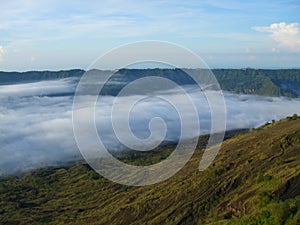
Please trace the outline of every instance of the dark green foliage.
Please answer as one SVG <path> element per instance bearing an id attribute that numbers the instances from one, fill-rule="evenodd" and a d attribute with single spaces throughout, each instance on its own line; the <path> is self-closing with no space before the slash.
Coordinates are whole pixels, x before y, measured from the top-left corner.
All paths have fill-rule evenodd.
<path id="1" fill-rule="evenodd" d="M 229 224 L 250 225 L 248 224 L 259 225 L 292 225 L 296 225 L 300 224 L 300 208 L 298 204 L 300 200 L 300 196 L 299 196 L 294 199 L 290 199 L 286 201 L 277 201 L 272 203 L 266 204 L 266 205 L 261 211 L 257 211 L 257 212 L 240 219 L 232 221 L 233 222 Z"/>
<path id="2" fill-rule="evenodd" d="M 257 181 L 258 183 L 263 182 L 267 182 L 271 180 L 272 179 L 272 175 L 266 174 L 265 176 L 261 170 L 259 170 L 258 173 L 257 177 Z"/>
<path id="3" fill-rule="evenodd" d="M 294 115 L 288 117 L 289 120 L 296 120 L 300 117 L 295 113 Z"/>
<path id="4" fill-rule="evenodd" d="M 225 90 L 238 93 L 251 94 L 263 95 L 276 96 L 280 96 L 280 87 L 273 83 L 271 79 L 267 75 L 260 72 L 260 70 L 249 69 L 245 70 L 233 70 L 230 69 L 226 70 L 212 70 L 220 83 L 222 89 Z M 299 74 L 300 77 L 300 71 Z"/>
<path id="5" fill-rule="evenodd" d="M 264 207 L 266 206 L 272 202 L 274 202 L 278 200 L 278 197 L 277 197 L 271 193 L 266 191 L 259 194 L 260 203 L 260 207 Z"/>

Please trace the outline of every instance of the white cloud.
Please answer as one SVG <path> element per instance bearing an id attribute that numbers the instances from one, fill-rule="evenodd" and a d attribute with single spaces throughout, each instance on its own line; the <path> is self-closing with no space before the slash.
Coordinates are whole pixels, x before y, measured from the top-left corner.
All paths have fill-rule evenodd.
<path id="1" fill-rule="evenodd" d="M 77 149 L 72 126 L 72 106 L 73 100 L 72 95 L 77 85 L 77 79 L 72 78 L 59 80 L 20 84 L 0 85 L 0 172 L 8 173 L 48 165 L 53 165 L 80 158 L 80 153 Z M 246 128 L 259 126 L 268 121 L 285 117 L 294 113 L 300 114 L 300 99 L 292 99 L 265 97 L 258 96 L 240 95 L 224 92 L 227 111 L 227 129 Z M 156 98 L 147 98 L 135 105 L 131 112 L 130 126 L 137 137 L 144 138 L 149 136 L 149 121 L 155 117 L 160 117 L 165 121 L 168 129 L 166 137 L 170 140 L 175 140 L 180 134 L 180 121 L 178 115 L 173 107 L 165 102 Z M 112 149 L 120 149 L 120 143 L 114 134 L 114 130 L 111 123 L 111 108 L 114 98 L 110 96 L 103 96 L 96 106 L 96 124 L 99 135 L 106 146 Z M 201 133 L 210 133 L 211 113 L 205 96 L 197 88 L 191 87 L 186 89 L 190 95 L 198 110 L 201 127 Z M 124 96 L 122 103 L 118 107 L 118 114 L 114 116 L 114 120 L 118 122 L 125 119 L 124 106 L 133 103 L 134 96 Z M 189 103 L 180 100 L 184 97 L 175 90 L 167 90 L 159 94 L 176 99 L 183 104 L 185 110 L 189 108 L 184 105 Z M 84 108 L 90 105 L 86 96 L 81 106 Z M 89 144 L 93 142 L 87 134 L 86 139 Z M 86 118 L 83 114 L 82 119 L 85 125 Z M 194 120 L 189 120 L 185 123 L 192 124 Z"/>
<path id="2" fill-rule="evenodd" d="M 32 63 L 36 62 L 35 61 L 35 57 L 33 56 L 31 56 L 30 61 Z"/>
<path id="3" fill-rule="evenodd" d="M 283 47 L 285 47 L 295 51 L 300 51 L 300 32 L 299 23 L 292 23 L 288 24 L 283 22 L 279 23 L 274 23 L 269 26 L 257 26 L 252 28 L 255 30 L 261 32 L 267 32 L 271 33 L 270 37 L 280 44 Z"/>
<path id="4" fill-rule="evenodd" d="M 279 53 L 281 51 L 276 48 L 274 46 L 271 50 L 271 52 L 275 53 Z"/>
<path id="5" fill-rule="evenodd" d="M 0 63 L 3 59 L 3 57 L 5 53 L 3 46 L 0 46 Z"/>

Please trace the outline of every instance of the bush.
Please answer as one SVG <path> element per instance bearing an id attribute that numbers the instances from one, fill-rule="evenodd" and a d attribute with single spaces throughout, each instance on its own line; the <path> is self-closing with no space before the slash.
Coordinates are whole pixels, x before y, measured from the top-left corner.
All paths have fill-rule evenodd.
<path id="1" fill-rule="evenodd" d="M 277 206 L 272 207 L 271 212 L 273 219 L 274 225 L 281 225 L 285 224 L 285 223 L 288 218 L 292 213 L 293 210 L 292 210 L 287 202 L 282 202 L 278 204 L 275 205 Z"/>
<path id="2" fill-rule="evenodd" d="M 272 175 L 266 174 L 265 176 L 261 170 L 259 170 L 257 176 L 257 181 L 258 183 L 263 182 L 267 182 L 271 180 L 272 180 L 273 176 L 272 178 Z"/>
<path id="3" fill-rule="evenodd" d="M 297 120 L 299 117 L 296 113 L 291 116 L 287 117 L 289 121 L 290 120 Z"/>
<path id="4" fill-rule="evenodd" d="M 271 194 L 273 193 L 267 192 L 263 192 L 259 194 L 260 202 L 260 207 L 264 207 L 272 202 L 277 201 L 277 197 L 273 195 Z"/>

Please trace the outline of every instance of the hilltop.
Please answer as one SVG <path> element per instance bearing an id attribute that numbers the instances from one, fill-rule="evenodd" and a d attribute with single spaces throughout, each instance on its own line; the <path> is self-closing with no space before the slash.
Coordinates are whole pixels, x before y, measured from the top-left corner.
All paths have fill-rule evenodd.
<path id="1" fill-rule="evenodd" d="M 121 185 L 108 181 L 97 174 L 85 163 L 78 163 L 63 167 L 38 169 L 27 174 L 20 178 L 14 177 L 2 178 L 0 185 L 0 224 L 37 224 L 41 223 L 54 224 L 215 224 L 300 224 L 300 118 L 295 115 L 280 121 L 267 124 L 250 132 L 238 134 L 224 141 L 217 157 L 212 165 L 206 171 L 198 172 L 198 166 L 203 150 L 200 139 L 199 147 L 187 165 L 173 177 L 165 181 L 154 185 L 141 187 L 130 187 Z"/>

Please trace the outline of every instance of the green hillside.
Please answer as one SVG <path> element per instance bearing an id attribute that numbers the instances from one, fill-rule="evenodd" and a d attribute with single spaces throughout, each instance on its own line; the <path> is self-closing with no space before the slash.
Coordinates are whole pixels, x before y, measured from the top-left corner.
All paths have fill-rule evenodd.
<path id="1" fill-rule="evenodd" d="M 280 96 L 295 97 L 300 96 L 300 69 L 285 69 L 275 70 L 253 69 L 214 69 L 212 70 L 220 84 L 222 90 L 236 93 L 251 94 L 270 96 Z M 181 85 L 194 83 L 194 81 L 180 69 L 123 69 L 116 71 L 111 80 L 126 83 L 130 82 L 138 78 L 150 76 L 154 76 L 165 77 L 174 81 Z M 81 70 L 67 70 L 65 71 L 30 71 L 21 73 L 15 72 L 0 72 L 0 85 L 22 82 L 27 82 L 65 78 L 74 77 L 81 77 L 85 71 Z M 118 84 L 115 83 L 108 85 L 102 90 L 102 94 L 107 95 L 116 95 L 125 84 Z M 201 69 L 190 69 L 189 71 L 193 73 L 200 73 Z M 100 76 L 104 73 L 114 73 L 110 71 L 97 71 Z M 155 84 L 148 84 L 151 85 L 158 85 L 157 83 Z M 93 70 L 94 72 L 98 70 Z"/>
<path id="2" fill-rule="evenodd" d="M 42 169 L 36 170 L 20 178 L 10 177 L 2 178 L 0 185 L 0 224 L 146 224 L 261 224 L 279 225 L 284 224 L 295 225 L 300 223 L 300 118 L 295 116 L 270 124 L 247 133 L 237 135 L 225 141 L 217 158 L 211 166 L 203 172 L 198 171 L 199 161 L 203 152 L 201 148 L 202 142 L 206 139 L 201 139 L 199 146 L 189 163 L 173 177 L 161 183 L 149 186 L 139 187 L 132 187 L 124 186 L 108 181 L 92 171 L 89 166 L 84 163 L 77 163 L 66 167 Z M 125 160 L 133 160 L 130 156 Z"/>
<path id="3" fill-rule="evenodd" d="M 291 97 L 300 96 L 300 70 L 296 69 L 279 69 L 275 70 L 257 69 L 252 69 L 249 68 L 245 69 L 217 69 L 213 70 L 213 72 L 220 83 L 223 90 L 232 91 L 232 92 L 248 94 L 268 95 L 271 96 L 286 96 Z"/>

